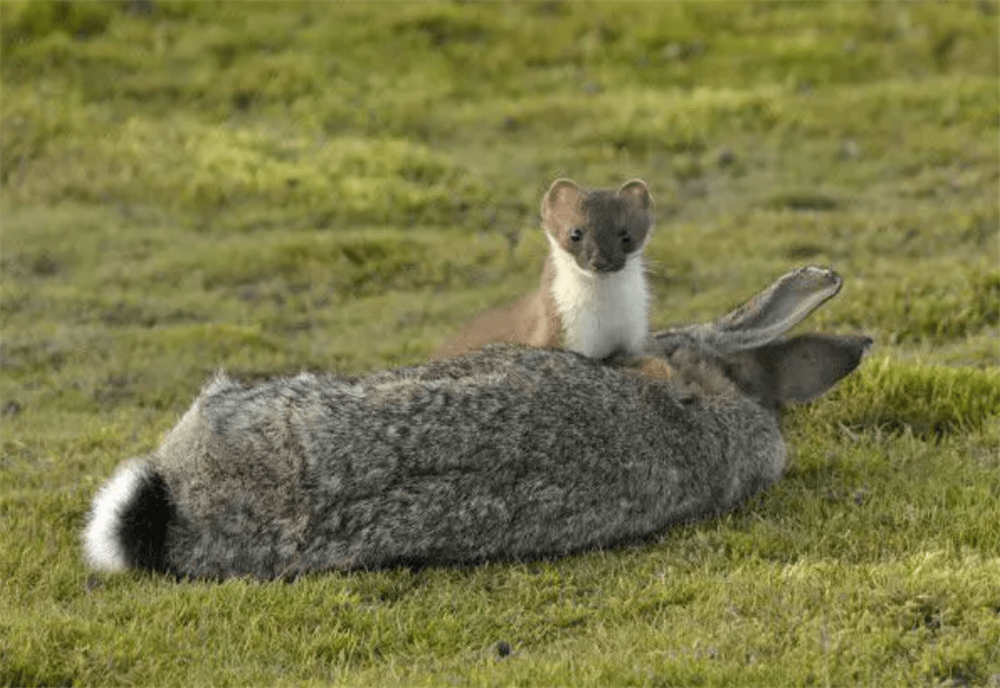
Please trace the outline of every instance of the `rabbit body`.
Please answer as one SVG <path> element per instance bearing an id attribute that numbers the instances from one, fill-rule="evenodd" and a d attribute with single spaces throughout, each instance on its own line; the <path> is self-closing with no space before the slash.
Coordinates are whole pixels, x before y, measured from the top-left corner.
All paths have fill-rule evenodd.
<path id="1" fill-rule="evenodd" d="M 209 384 L 155 453 L 125 471 L 161 478 L 172 515 L 164 532 L 163 559 L 151 566 L 184 575 L 222 577 L 246 574 L 267 578 L 320 570 L 380 567 L 397 563 L 454 563 L 560 554 L 587 547 L 600 547 L 655 532 L 672 523 L 724 511 L 779 478 L 785 454 L 775 414 L 737 393 L 731 383 L 715 375 L 710 399 L 671 376 L 650 376 L 637 369 L 606 366 L 573 353 L 499 346 L 466 357 L 352 379 L 326 375 L 303 374 L 246 387 L 222 375 Z"/>

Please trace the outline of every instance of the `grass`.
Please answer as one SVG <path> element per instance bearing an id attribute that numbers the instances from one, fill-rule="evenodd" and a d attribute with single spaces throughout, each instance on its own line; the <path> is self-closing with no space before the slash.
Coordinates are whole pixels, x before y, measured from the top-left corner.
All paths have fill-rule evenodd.
<path id="1" fill-rule="evenodd" d="M 386 3 L 5 2 L 0 3 L 0 327 L 0 685 L 1000 685 L 1000 279 L 998 5 L 995 1 L 936 3 Z M 358 372 L 420 361 L 477 311 L 533 287 L 544 250 L 536 209 L 547 184 L 563 175 L 600 187 L 642 176 L 655 196 L 660 218 L 648 249 L 656 324 L 708 319 L 798 264 L 832 264 L 845 276 L 844 292 L 807 322 L 813 330 L 870 332 L 878 343 L 863 367 L 824 399 L 786 414 L 791 461 L 783 481 L 728 516 L 671 530 L 648 542 L 546 562 L 312 576 L 294 583 L 184 583 L 145 574 L 95 576 L 81 562 L 78 538 L 94 490 L 123 458 L 153 449 L 215 368 L 253 377 L 312 368 Z"/>

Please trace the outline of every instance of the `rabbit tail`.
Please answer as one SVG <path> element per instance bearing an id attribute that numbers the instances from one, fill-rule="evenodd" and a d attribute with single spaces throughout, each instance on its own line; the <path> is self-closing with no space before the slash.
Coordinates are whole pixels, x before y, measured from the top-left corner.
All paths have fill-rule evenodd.
<path id="1" fill-rule="evenodd" d="M 169 525 L 176 517 L 176 511 L 164 478 L 150 463 L 140 460 L 133 460 L 123 464 L 95 496 L 83 537 L 86 559 L 92 567 L 107 571 L 119 571 L 130 568 L 141 568 L 159 571 L 167 570 L 166 541 Z"/>

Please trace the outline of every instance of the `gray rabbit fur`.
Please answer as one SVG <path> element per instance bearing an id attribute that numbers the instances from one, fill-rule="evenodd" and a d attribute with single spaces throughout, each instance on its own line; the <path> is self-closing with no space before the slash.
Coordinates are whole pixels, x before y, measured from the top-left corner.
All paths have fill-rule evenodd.
<path id="1" fill-rule="evenodd" d="M 714 323 L 676 328 L 650 336 L 647 357 L 602 363 L 568 351 L 497 345 L 466 356 L 354 378 L 308 373 L 246 386 L 221 374 L 211 381 L 154 453 L 125 463 L 96 495 L 83 540 L 88 564 L 102 570 L 147 569 L 188 577 L 290 577 L 316 571 L 378 568 L 399 564 L 458 564 L 555 556 L 583 549 L 604 547 L 656 533 L 673 524 L 728 511 L 780 478 L 786 458 L 777 412 L 782 403 L 816 397 L 856 367 L 871 340 L 860 336 L 805 335 L 782 341 L 777 337 L 840 289 L 840 278 L 832 271 L 808 267 L 787 275 L 742 307 Z"/>

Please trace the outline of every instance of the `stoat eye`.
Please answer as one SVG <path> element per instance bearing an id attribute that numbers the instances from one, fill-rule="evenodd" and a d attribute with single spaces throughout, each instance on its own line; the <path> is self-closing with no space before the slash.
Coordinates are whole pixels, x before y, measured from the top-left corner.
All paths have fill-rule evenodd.
<path id="1" fill-rule="evenodd" d="M 572 242 L 579 242 L 582 238 L 583 234 L 583 230 L 578 227 L 572 229 L 569 236 Z"/>

